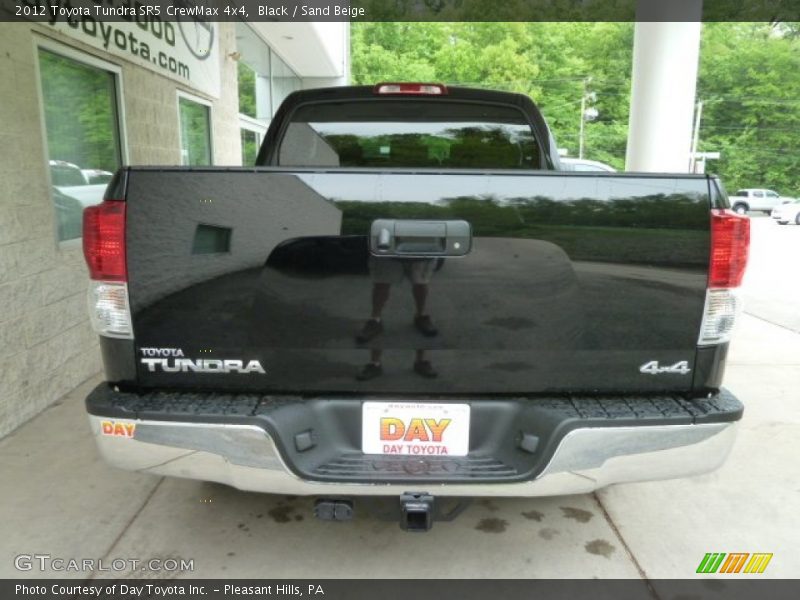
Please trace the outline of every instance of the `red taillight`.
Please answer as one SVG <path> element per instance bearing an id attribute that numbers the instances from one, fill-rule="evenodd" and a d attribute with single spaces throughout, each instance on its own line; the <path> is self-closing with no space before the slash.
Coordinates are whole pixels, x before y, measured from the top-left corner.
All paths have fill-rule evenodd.
<path id="1" fill-rule="evenodd" d="M 90 274 L 90 279 L 102 281 L 127 281 L 125 234 L 125 228 L 126 202 L 114 200 L 105 200 L 99 205 L 87 207 L 83 214 L 83 249 L 85 258 Z"/>
<path id="2" fill-rule="evenodd" d="M 380 95 L 444 95 L 448 94 L 447 86 L 441 84 L 421 83 L 379 83 L 372 88 L 374 93 Z"/>
<path id="3" fill-rule="evenodd" d="M 725 209 L 711 209 L 711 251 L 708 288 L 731 288 L 740 286 L 742 281 L 748 257 L 750 236 L 750 218 Z"/>

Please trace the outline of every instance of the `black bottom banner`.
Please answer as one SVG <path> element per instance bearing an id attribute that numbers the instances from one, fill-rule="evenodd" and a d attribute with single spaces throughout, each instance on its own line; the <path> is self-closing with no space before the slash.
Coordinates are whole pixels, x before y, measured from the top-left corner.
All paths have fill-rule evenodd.
<path id="1" fill-rule="evenodd" d="M 800 598 L 800 580 L 747 580 L 705 577 L 691 580 L 446 580 L 401 579 L 391 580 L 154 580 L 0 580 L 0 598 L 42 600 L 121 599 L 125 600 L 167 598 L 222 600 L 261 598 L 345 600 L 444 600 L 448 599 L 469 600 L 582 600 L 741 600 L 760 599 L 779 600 Z"/>

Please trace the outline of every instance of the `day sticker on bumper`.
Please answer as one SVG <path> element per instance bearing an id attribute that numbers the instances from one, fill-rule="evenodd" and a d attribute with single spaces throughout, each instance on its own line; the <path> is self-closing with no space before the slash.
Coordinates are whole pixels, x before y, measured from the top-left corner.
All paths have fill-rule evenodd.
<path id="1" fill-rule="evenodd" d="M 107 420 L 101 421 L 101 434 L 108 436 L 119 437 L 132 439 L 134 437 L 136 424 L 132 422 L 123 422 Z"/>

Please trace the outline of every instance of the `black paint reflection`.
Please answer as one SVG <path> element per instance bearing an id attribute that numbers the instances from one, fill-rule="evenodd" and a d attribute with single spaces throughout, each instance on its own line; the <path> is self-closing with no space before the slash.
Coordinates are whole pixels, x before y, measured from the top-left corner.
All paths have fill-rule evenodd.
<path id="1" fill-rule="evenodd" d="M 255 298 L 253 320 L 259 338 L 252 343 L 271 347 L 364 349 L 368 361 L 354 371 L 359 381 L 371 380 L 383 375 L 387 351 L 402 351 L 400 360 L 393 357 L 392 372 L 399 373 L 398 364 L 409 365 L 404 374 L 431 379 L 449 374 L 434 366 L 433 356 L 439 351 L 479 353 L 491 358 L 493 351 L 542 352 L 556 344 L 562 349 L 574 349 L 584 325 L 577 281 L 568 257 L 558 247 L 542 241 L 489 238 L 475 239 L 472 254 L 458 259 L 406 259 L 374 257 L 368 253 L 366 236 L 348 236 L 341 238 L 306 239 L 289 241 L 276 249 L 261 274 Z"/>
<path id="2" fill-rule="evenodd" d="M 427 310 L 427 303 L 431 280 L 435 272 L 444 265 L 444 258 L 395 258 L 370 256 L 368 261 L 371 280 L 371 314 L 355 337 L 358 344 L 365 345 L 379 340 L 384 335 L 384 310 L 390 297 L 392 286 L 397 286 L 408 280 L 414 307 L 413 326 L 420 335 L 430 338 L 438 337 L 439 331 Z M 383 352 L 380 346 L 374 345 L 370 353 L 370 359 L 355 376 L 360 381 L 367 381 L 383 374 Z M 417 348 L 413 365 L 413 372 L 423 377 L 431 379 L 437 377 L 438 373 L 426 356 L 424 349 Z"/>
<path id="3" fill-rule="evenodd" d="M 659 264 L 704 268 L 707 262 L 708 232 L 708 206 L 680 195 L 657 195 L 643 198 L 624 198 L 609 202 L 586 199 L 559 201 L 542 197 L 526 198 L 468 197 L 446 198 L 435 205 L 410 202 L 382 202 L 340 201 L 336 203 L 343 213 L 343 234 L 354 234 L 368 230 L 372 221 L 378 218 L 412 219 L 421 218 L 436 220 L 463 219 L 470 222 L 475 236 L 508 237 L 549 241 L 563 249 L 572 260 L 640 264 Z"/>
<path id="4" fill-rule="evenodd" d="M 422 393 L 523 393 L 566 390 L 664 389 L 664 379 L 642 377 L 637 367 L 648 360 L 675 361 L 692 359 L 703 304 L 708 253 L 708 208 L 703 179 L 637 178 L 628 176 L 450 175 L 331 173 L 292 175 L 230 170 L 204 173 L 205 179 L 192 190 L 172 188 L 170 172 L 150 173 L 148 185 L 132 186 L 129 195 L 129 253 L 136 258 L 130 282 L 137 347 L 182 348 L 186 356 L 210 355 L 263 361 L 267 376 L 209 375 L 205 381 L 223 388 L 319 392 Z M 473 249 L 466 257 L 437 259 L 377 258 L 370 256 L 367 236 L 375 219 L 467 220 L 473 228 Z M 231 229 L 229 254 L 191 255 L 192 243 L 167 245 L 152 225 L 170 222 L 207 223 Z M 160 384 L 158 373 L 139 373 L 145 383 Z M 670 375 L 677 390 L 690 386 L 690 380 Z M 186 373 L 186 387 L 202 385 L 197 374 Z M 211 195 L 220 206 L 198 202 Z"/>

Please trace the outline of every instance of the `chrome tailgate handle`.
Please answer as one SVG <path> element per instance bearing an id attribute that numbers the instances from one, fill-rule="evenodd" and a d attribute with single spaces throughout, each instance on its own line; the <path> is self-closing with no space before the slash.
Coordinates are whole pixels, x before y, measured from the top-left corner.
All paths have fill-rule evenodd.
<path id="1" fill-rule="evenodd" d="M 414 257 L 456 257 L 468 254 L 472 244 L 471 224 L 463 220 L 445 220 L 441 221 L 419 220 L 378 219 L 372 223 L 370 235 L 370 252 L 377 256 Z"/>

